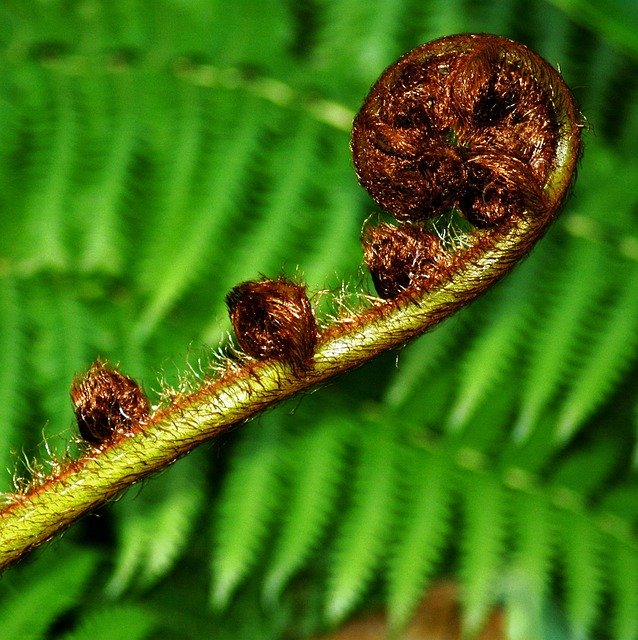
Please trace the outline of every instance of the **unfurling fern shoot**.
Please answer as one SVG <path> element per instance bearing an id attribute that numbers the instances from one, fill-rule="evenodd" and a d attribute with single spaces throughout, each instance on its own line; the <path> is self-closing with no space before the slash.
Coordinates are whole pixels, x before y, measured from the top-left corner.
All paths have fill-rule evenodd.
<path id="1" fill-rule="evenodd" d="M 239 344 L 246 353 L 258 359 L 273 358 L 288 362 L 297 376 L 302 376 L 312 365 L 314 351 L 317 341 L 317 327 L 313 311 L 304 287 L 288 280 L 280 278 L 275 280 L 250 281 L 242 283 L 231 290 L 226 298 L 232 324 Z"/>
<path id="2" fill-rule="evenodd" d="M 130 485 L 167 466 L 202 443 L 251 418 L 276 403 L 352 369 L 430 329 L 479 295 L 525 257 L 550 224 L 568 192 L 580 151 L 581 120 L 570 93 L 557 72 L 539 56 L 514 41 L 492 35 L 461 35 L 442 38 L 413 50 L 387 69 L 372 89 L 353 124 L 352 150 L 358 178 L 380 207 L 398 219 L 398 226 L 386 224 L 364 229 L 364 256 L 380 297 L 318 327 L 304 286 L 282 279 L 241 283 L 228 294 L 227 301 L 238 344 L 255 361 L 241 361 L 200 382 L 202 386 L 190 393 L 172 393 L 165 404 L 148 416 L 148 403 L 135 382 L 98 362 L 71 390 L 81 435 L 94 446 L 85 456 L 57 465 L 51 475 L 14 493 L 0 514 L 0 568 L 8 565 Z"/>
<path id="3" fill-rule="evenodd" d="M 378 205 L 399 220 L 419 224 L 433 224 L 454 212 L 474 228 L 488 230 L 497 235 L 526 219 L 549 220 L 556 213 L 568 192 L 580 151 L 581 119 L 570 92 L 557 71 L 525 46 L 497 35 L 463 35 L 445 37 L 414 49 L 386 70 L 372 89 L 354 122 L 352 150 L 357 176 Z M 435 242 L 426 235 L 417 243 L 418 232 L 403 230 L 399 232 L 415 247 L 415 263 L 410 265 L 404 256 L 381 256 L 378 247 L 382 230 L 364 236 L 365 253 L 379 296 L 394 297 L 398 284 L 389 290 L 383 281 L 410 282 L 421 288 L 435 284 L 435 273 L 450 274 L 454 269 L 449 260 L 427 257 L 429 277 L 419 274 L 415 268 Z M 390 253 L 406 252 L 405 242 L 398 240 Z M 383 262 L 387 275 L 379 274 L 379 263 Z M 461 254 L 456 254 L 455 263 L 463 259 Z"/>
<path id="4" fill-rule="evenodd" d="M 86 442 L 96 445 L 109 440 L 119 433 L 126 433 L 135 425 L 146 421 L 149 414 L 149 402 L 137 382 L 98 359 L 84 376 L 78 376 L 73 382 L 70 393 L 80 434 Z"/>

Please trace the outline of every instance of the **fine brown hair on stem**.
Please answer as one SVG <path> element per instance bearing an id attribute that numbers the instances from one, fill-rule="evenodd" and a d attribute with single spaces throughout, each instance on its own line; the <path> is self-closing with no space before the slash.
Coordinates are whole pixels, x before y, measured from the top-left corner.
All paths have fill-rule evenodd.
<path id="1" fill-rule="evenodd" d="M 114 368 L 98 359 L 84 376 L 77 376 L 73 381 L 70 392 L 80 435 L 87 443 L 98 444 L 110 440 L 115 434 L 129 431 L 134 424 L 145 422 L 149 415 L 149 404 L 147 398 L 136 381 L 120 373 Z"/>
<path id="2" fill-rule="evenodd" d="M 257 359 L 273 358 L 282 360 L 290 364 L 295 374 L 300 377 L 312 367 L 314 351 L 317 343 L 318 331 L 315 317 L 304 286 L 295 283 L 283 278 L 273 280 L 249 281 L 236 286 L 228 293 L 226 300 L 231 320 L 238 343 L 245 353 Z"/>
<path id="3" fill-rule="evenodd" d="M 553 171 L 563 163 L 564 149 L 580 146 L 580 119 L 569 90 L 558 73 L 546 61 L 523 45 L 499 36 L 466 34 L 442 38 L 416 48 L 388 68 L 373 87 L 355 119 L 351 147 L 358 179 L 379 206 L 400 220 L 423 221 L 438 217 L 454 209 L 476 227 L 490 228 L 528 214 L 542 216 L 560 206 L 570 185 L 568 181 L 557 186 L 553 182 Z"/>
<path id="4" fill-rule="evenodd" d="M 400 226 L 395 226 L 385 223 L 374 226 L 366 226 L 362 234 L 364 260 L 370 272 L 376 291 L 381 298 L 393 299 L 405 290 L 417 288 L 425 292 L 434 281 L 435 277 L 450 268 L 451 256 L 444 248 L 439 236 L 421 227 L 407 223 Z"/>

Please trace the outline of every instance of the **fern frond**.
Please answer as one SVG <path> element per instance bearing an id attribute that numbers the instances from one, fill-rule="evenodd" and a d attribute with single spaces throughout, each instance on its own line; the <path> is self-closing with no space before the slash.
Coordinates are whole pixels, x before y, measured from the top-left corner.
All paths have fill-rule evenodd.
<path id="1" fill-rule="evenodd" d="M 551 0 L 555 5 L 572 17 L 575 21 L 588 26 L 605 39 L 623 48 L 627 48 L 634 56 L 638 55 L 638 16 L 633 12 L 612 10 L 608 7 L 604 8 L 598 4 L 583 0 L 575 2 L 564 0 Z"/>
<path id="2" fill-rule="evenodd" d="M 599 507 L 603 514 L 610 514 L 615 519 L 619 519 L 628 523 L 627 527 L 630 528 L 638 519 L 638 500 L 636 500 L 636 491 L 635 484 L 630 481 L 626 481 L 613 487 L 600 501 Z"/>
<path id="3" fill-rule="evenodd" d="M 498 595 L 503 564 L 506 495 L 501 484 L 494 475 L 478 472 L 465 474 L 462 490 L 462 507 L 464 523 L 464 531 L 460 546 L 460 565 L 459 570 L 461 581 L 464 625 L 470 634 L 477 632 L 484 623 L 488 614 Z"/>
<path id="4" fill-rule="evenodd" d="M 345 459 L 345 443 L 351 438 L 352 428 L 347 419 L 325 419 L 317 424 L 310 426 L 309 431 L 298 437 L 287 452 L 287 458 L 291 461 L 289 477 L 294 477 L 294 481 L 289 488 L 287 497 L 283 498 L 287 505 L 264 580 L 264 597 L 269 603 L 274 603 L 285 583 L 303 564 L 322 536 L 336 506 L 337 493 L 344 473 Z"/>
<path id="5" fill-rule="evenodd" d="M 403 410 L 410 399 L 421 398 L 421 405 L 424 409 L 427 404 L 427 398 L 423 398 L 423 387 L 429 379 L 433 377 L 435 367 L 440 364 L 442 359 L 449 356 L 449 352 L 453 350 L 463 338 L 465 326 L 463 321 L 458 316 L 443 323 L 430 332 L 420 337 L 401 351 L 398 356 L 398 366 L 386 389 L 385 396 L 385 403 L 398 410 Z M 420 415 L 426 415 L 425 411 L 415 411 Z"/>
<path id="6" fill-rule="evenodd" d="M 0 600 L 0 635 L 4 638 L 13 638 L 23 640 L 38 640 L 45 636 L 46 631 L 59 616 L 76 605 L 96 567 L 98 558 L 94 553 L 77 548 L 71 554 L 47 552 L 38 564 L 26 567 L 20 577 L 3 580 L 3 596 Z"/>
<path id="7" fill-rule="evenodd" d="M 24 159 L 24 182 L 21 189 L 25 196 L 23 203 L 24 209 L 16 244 L 14 254 L 28 272 L 32 272 L 47 268 L 58 270 L 66 268 L 69 262 L 69 255 L 64 236 L 64 230 L 68 228 L 65 217 L 74 171 L 79 160 L 79 139 L 77 117 L 77 90 L 74 78 L 62 70 L 47 70 L 32 63 L 28 66 L 22 65 L 19 86 L 24 92 L 28 116 L 25 125 L 30 137 L 29 151 Z"/>
<path id="8" fill-rule="evenodd" d="M 449 2 L 442 0 L 435 0 L 425 3 L 414 0 L 408 10 L 408 14 L 412 16 L 412 30 L 417 32 L 416 38 L 420 42 L 425 42 L 452 33 L 460 33 L 468 30 L 467 23 L 466 4 L 465 0 L 453 0 Z"/>
<path id="9" fill-rule="evenodd" d="M 539 323 L 530 340 L 529 359 L 522 384 L 519 414 L 514 427 L 514 435 L 519 439 L 525 439 L 534 427 L 549 402 L 553 400 L 568 371 L 567 359 L 580 338 L 580 332 L 584 323 L 597 313 L 603 292 L 608 283 L 604 254 L 599 246 L 589 241 L 569 237 L 569 241 L 562 251 L 562 265 L 552 265 L 558 272 L 546 277 L 553 279 L 548 299 L 536 303 L 545 306 L 538 309 Z"/>
<path id="10" fill-rule="evenodd" d="M 344 275 L 360 262 L 361 248 L 357 240 L 361 225 L 361 194 L 352 188 L 352 179 L 344 138 L 339 135 L 327 137 L 326 144 L 328 150 L 324 154 L 328 166 L 326 171 L 321 171 L 319 179 L 323 184 L 317 186 L 325 196 L 325 203 L 322 223 L 317 225 L 308 239 L 308 249 L 298 261 L 310 290 L 320 290 L 326 288 L 336 288 L 342 281 Z"/>
<path id="11" fill-rule="evenodd" d="M 232 228 L 248 194 L 241 192 L 250 180 L 248 172 L 261 142 L 263 130 L 271 119 L 271 111 L 255 98 L 234 92 L 222 94 L 224 100 L 215 101 L 216 109 L 202 116 L 217 120 L 215 140 L 200 161 L 205 168 L 198 195 L 188 208 L 184 205 L 186 216 L 180 223 L 178 235 L 170 237 L 170 247 L 165 246 L 165 253 L 152 294 L 138 324 L 138 335 L 142 337 L 149 334 L 166 312 L 181 296 L 192 281 L 202 274 L 205 266 L 213 262 L 215 268 L 211 276 L 213 287 L 211 298 L 224 296 L 216 285 L 219 274 L 230 268 L 225 251 L 213 258 L 214 247 L 223 238 L 231 244 Z M 231 139 L 227 131 L 232 131 Z"/>
<path id="12" fill-rule="evenodd" d="M 352 503 L 342 518 L 334 543 L 326 588 L 325 618 L 333 624 L 341 620 L 351 611 L 363 594 L 381 557 L 388 537 L 395 487 L 396 471 L 396 445 L 391 436 L 390 429 L 378 420 L 371 420 L 360 430 L 361 440 L 358 446 L 356 466 L 352 483 L 353 490 Z"/>
<path id="13" fill-rule="evenodd" d="M 364 31 L 357 52 L 357 68 L 364 77 L 374 77 L 378 70 L 384 68 L 401 53 L 401 47 L 399 43 L 400 28 L 405 15 L 408 0 L 396 0 L 390 3 L 383 0 L 375 0 L 361 4 L 367 13 L 362 24 Z"/>
<path id="14" fill-rule="evenodd" d="M 0 472 L 13 470 L 15 450 L 19 442 L 19 430 L 23 420 L 25 384 L 26 371 L 24 370 L 23 361 L 26 355 L 22 298 L 14 278 L 9 274 L 2 274 L 0 278 Z M 3 475 L 0 486 L 0 491 L 12 489 L 9 485 L 9 475 Z"/>
<path id="15" fill-rule="evenodd" d="M 33 346 L 29 354 L 29 364 L 37 380 L 41 395 L 39 402 L 42 415 L 48 416 L 48 422 L 42 431 L 53 451 L 63 455 L 65 449 L 60 436 L 63 432 L 67 437 L 72 423 L 71 403 L 68 394 L 68 385 L 75 375 L 86 367 L 90 328 L 85 308 L 76 297 L 75 292 L 61 281 L 43 279 L 32 283 L 27 301 L 30 315 L 36 321 L 33 330 Z M 42 438 L 41 424 L 35 424 L 37 442 Z"/>
<path id="16" fill-rule="evenodd" d="M 212 572 L 211 603 L 217 609 L 224 608 L 238 585 L 256 563 L 259 551 L 268 533 L 268 525 L 280 503 L 281 485 L 282 447 L 280 440 L 281 423 L 276 415 L 270 414 L 261 419 L 264 424 L 254 424 L 244 429 L 238 450 L 233 457 L 231 468 L 225 477 L 218 508 L 213 516 L 213 530 L 214 546 L 211 567 Z"/>
<path id="17" fill-rule="evenodd" d="M 153 292 L 162 282 L 156 273 L 165 271 L 167 258 L 184 228 L 188 225 L 188 204 L 196 172 L 201 160 L 205 106 L 207 92 L 185 80 L 166 74 L 154 80 L 152 75 L 145 77 L 145 105 L 153 119 L 146 125 L 151 127 L 149 133 L 153 145 L 152 155 L 156 163 L 157 176 L 153 182 L 158 190 L 156 197 L 157 205 L 150 211 L 147 240 L 140 247 L 144 252 L 140 259 L 139 283 L 143 291 Z"/>
<path id="18" fill-rule="evenodd" d="M 346 0 L 338 3 L 322 0 L 319 4 L 318 18 L 317 43 L 315 51 L 316 64 L 328 74 L 346 79 L 343 89 L 347 89 L 347 84 L 350 80 L 355 88 L 365 88 L 366 83 L 377 75 L 379 70 L 387 66 L 400 51 L 398 45 L 398 32 L 404 1 L 390 3 L 377 1 L 364 3 L 354 0 Z M 384 30 L 380 38 L 379 29 Z"/>
<path id="19" fill-rule="evenodd" d="M 601 323 L 593 337 L 587 341 L 587 356 L 574 373 L 557 410 L 557 419 L 556 436 L 561 441 L 567 441 L 582 426 L 585 421 L 605 399 L 634 359 L 638 340 L 638 264 L 625 264 L 625 274 L 619 273 L 619 284 L 610 300 L 609 314 L 602 313 Z"/>
<path id="20" fill-rule="evenodd" d="M 553 65 L 559 67 L 562 75 L 571 87 L 579 80 L 573 75 L 573 65 L 577 62 L 575 52 L 580 50 L 578 42 L 574 43 L 575 25 L 564 13 L 544 0 L 536 0 L 529 3 L 525 12 L 519 11 L 515 2 L 508 3 L 508 7 L 512 13 L 510 17 L 510 28 L 496 28 L 495 33 L 509 31 L 516 38 L 520 38 L 524 43 L 538 52 Z M 494 11 L 498 12 L 498 7 L 491 3 Z"/>
<path id="21" fill-rule="evenodd" d="M 130 587 L 147 588 L 165 575 L 172 567 L 188 541 L 205 496 L 203 486 L 206 465 L 202 455 L 193 455 L 175 465 L 140 495 L 133 493 L 127 495 L 113 507 L 116 518 L 116 531 L 119 541 L 114 570 L 106 589 L 111 596 L 118 596 Z"/>
<path id="22" fill-rule="evenodd" d="M 607 439 L 600 441 L 596 441 L 588 446 L 571 453 L 568 457 L 560 462 L 551 479 L 551 485 L 559 492 L 573 492 L 578 495 L 579 499 L 593 497 L 603 488 L 619 465 L 619 456 L 623 444 L 617 440 Z M 583 469 L 587 469 L 587 474 L 583 475 Z"/>
<path id="23" fill-rule="evenodd" d="M 563 570 L 565 592 L 564 596 L 566 616 L 574 638 L 588 638 L 593 629 L 600 610 L 604 576 L 603 571 L 602 545 L 603 540 L 599 529 L 591 526 L 591 522 L 584 513 L 566 509 L 557 513 L 558 529 L 558 542 L 559 554 Z"/>
<path id="24" fill-rule="evenodd" d="M 59 637 L 62 640 L 143 640 L 151 637 L 150 635 L 159 624 L 159 616 L 146 607 L 132 604 L 113 604 L 91 612 L 82 616 L 76 629 Z"/>
<path id="25" fill-rule="evenodd" d="M 458 430 L 469 420 L 479 404 L 491 389 L 495 388 L 504 377 L 522 340 L 522 330 L 528 323 L 533 310 L 530 299 L 530 291 L 538 278 L 537 273 L 542 262 L 542 255 L 535 255 L 508 279 L 506 287 L 500 287 L 491 298 L 492 303 L 486 310 L 491 321 L 475 336 L 470 345 L 464 352 L 459 363 L 460 378 L 458 382 L 456 399 L 450 409 L 448 417 L 448 429 Z M 483 327 L 483 318 L 475 308 L 473 316 L 473 325 Z"/>
<path id="26" fill-rule="evenodd" d="M 286 256 L 306 236 L 317 222 L 303 202 L 309 182 L 309 176 L 313 175 L 318 157 L 318 147 L 320 131 L 317 121 L 300 112 L 293 115 L 286 124 L 287 133 L 280 138 L 274 148 L 268 148 L 268 156 L 262 159 L 267 177 L 266 190 L 262 195 L 263 201 L 251 211 L 251 215 L 243 217 L 241 229 L 235 228 L 236 245 L 226 254 L 227 268 L 218 279 L 220 291 L 227 292 L 238 282 L 255 278 L 261 274 L 276 275 L 281 273 Z M 203 337 L 205 342 L 212 342 L 219 337 L 219 317 L 226 317 L 223 298 L 217 300 L 213 308 L 212 321 L 204 331 Z"/>
<path id="27" fill-rule="evenodd" d="M 440 559 L 442 549 L 446 546 L 446 538 L 450 531 L 450 509 L 452 498 L 452 488 L 455 472 L 445 456 L 427 451 L 414 449 L 403 452 L 401 456 L 401 466 L 405 471 L 399 482 L 401 492 L 397 506 L 398 512 L 393 524 L 394 538 L 387 564 L 387 604 L 390 629 L 397 631 L 403 628 L 408 621 L 422 595 L 428 579 L 432 576 L 436 562 Z"/>
<path id="28" fill-rule="evenodd" d="M 543 640 L 543 630 L 544 608 L 546 603 L 552 567 L 554 535 L 553 511 L 543 496 L 538 493 L 524 490 L 510 495 L 510 506 L 508 516 L 512 529 L 510 536 L 513 547 L 513 556 L 507 570 L 505 592 L 508 638 L 512 640 Z"/>
<path id="29" fill-rule="evenodd" d="M 74 202 L 76 224 L 82 234 L 81 250 L 78 261 L 80 270 L 84 272 L 98 272 L 116 276 L 122 273 L 128 251 L 124 222 L 125 197 L 130 188 L 133 164 L 141 142 L 141 134 L 134 104 L 140 99 L 137 93 L 137 81 L 140 75 L 131 69 L 121 69 L 106 73 L 94 73 L 83 79 L 80 87 L 83 106 L 83 125 L 87 130 L 84 135 L 83 150 L 86 160 L 82 175 L 83 184 Z"/>
<path id="30" fill-rule="evenodd" d="M 636 613 L 638 609 L 638 551 L 636 547 L 624 542 L 614 540 L 615 544 L 608 545 L 606 564 L 608 566 L 609 584 L 613 602 L 613 606 L 610 625 L 614 640 L 635 640 L 638 636 L 638 617 Z"/>

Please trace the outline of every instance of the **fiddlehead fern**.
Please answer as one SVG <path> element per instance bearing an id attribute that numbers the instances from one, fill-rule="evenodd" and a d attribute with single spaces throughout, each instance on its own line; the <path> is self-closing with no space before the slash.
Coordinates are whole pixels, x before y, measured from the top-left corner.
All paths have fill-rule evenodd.
<path id="1" fill-rule="evenodd" d="M 380 205 L 402 220 L 416 224 L 412 229 L 405 224 L 395 233 L 393 226 L 364 234 L 365 252 L 380 264 L 373 275 L 387 301 L 378 300 L 336 319 L 315 337 L 305 297 L 293 295 L 312 337 L 295 344 L 295 357 L 290 357 L 290 349 L 254 349 L 238 334 L 238 340 L 250 355 L 265 358 L 260 362 L 236 360 L 190 395 L 177 394 L 147 418 L 139 416 L 111 434 L 88 434 L 102 443 L 79 458 L 59 463 L 53 474 L 9 497 L 9 504 L 0 514 L 0 566 L 8 565 L 126 487 L 173 462 L 197 446 L 281 400 L 357 366 L 427 330 L 484 291 L 525 256 L 550 223 L 568 191 L 580 150 L 580 119 L 570 94 L 556 71 L 523 46 L 495 36 L 453 36 L 420 47 L 387 70 L 373 90 L 355 122 L 352 148 L 358 175 Z M 260 312 L 269 337 L 297 334 L 287 323 L 297 322 L 300 314 L 290 308 L 277 323 L 270 321 L 278 306 L 267 303 Z M 236 316 L 244 290 L 238 287 L 228 296 L 232 314 Z M 380 256 L 386 245 L 400 254 L 388 262 Z M 463 215 L 470 227 L 455 227 L 455 211 Z M 396 107 L 391 100 L 396 93 L 409 107 Z M 390 132 L 386 120 L 389 113 L 399 133 Z M 525 105 L 531 94 L 538 100 L 528 109 Z M 431 74 L 440 79 L 433 89 Z M 405 246 L 417 249 L 412 258 Z M 409 242 L 396 242 L 401 233 Z M 443 219 L 447 232 L 439 231 Z"/>

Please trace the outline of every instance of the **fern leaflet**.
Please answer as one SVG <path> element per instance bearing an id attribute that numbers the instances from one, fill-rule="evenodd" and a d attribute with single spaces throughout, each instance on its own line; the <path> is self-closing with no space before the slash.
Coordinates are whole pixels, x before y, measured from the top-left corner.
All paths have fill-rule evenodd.
<path id="1" fill-rule="evenodd" d="M 206 464 L 200 455 L 193 455 L 181 461 L 160 477 L 156 483 L 141 495 L 128 495 L 114 506 L 117 517 L 117 533 L 120 540 L 114 571 L 106 590 L 112 595 L 119 595 L 134 582 L 136 587 L 147 588 L 167 573 L 186 544 L 197 514 L 201 509 L 204 500 L 203 479 Z"/>
<path id="2" fill-rule="evenodd" d="M 343 516 L 335 542 L 327 583 L 325 615 L 329 622 L 334 623 L 344 618 L 352 609 L 362 595 L 382 554 L 389 532 L 396 468 L 396 446 L 391 438 L 388 427 L 371 419 L 361 431 L 362 438 L 357 451 L 358 456 L 353 483 L 353 503 Z"/>
<path id="3" fill-rule="evenodd" d="M 77 628 L 73 631 L 60 636 L 60 640 L 142 640 L 153 637 L 150 635 L 158 625 L 158 616 L 142 606 L 130 604 L 115 604 L 93 611 L 82 617 Z"/>
<path id="4" fill-rule="evenodd" d="M 529 355 L 530 359 L 522 388 L 520 412 L 514 428 L 515 437 L 522 439 L 528 436 L 545 409 L 547 403 L 553 400 L 566 373 L 566 358 L 574 344 L 578 342 L 579 332 L 584 321 L 590 317 L 599 303 L 603 289 L 607 283 L 604 259 L 598 246 L 590 242 L 573 239 L 566 251 L 566 263 L 561 274 L 552 276 L 557 283 L 550 299 L 545 302 L 547 306 L 542 322 L 535 333 Z"/>
<path id="5" fill-rule="evenodd" d="M 288 491 L 287 506 L 264 581 L 264 595 L 267 601 L 274 602 L 287 580 L 300 568 L 323 534 L 336 505 L 336 496 L 345 466 L 344 445 L 352 427 L 344 420 L 336 421 L 326 420 L 311 427 L 310 431 L 298 437 L 286 456 L 292 461 L 290 475 L 296 479 Z"/>
<path id="6" fill-rule="evenodd" d="M 567 441 L 602 402 L 634 357 L 638 338 L 638 264 L 627 265 L 627 272 L 614 294 L 614 300 L 609 313 L 589 345 L 588 359 L 578 367 L 578 375 L 574 375 L 565 393 L 562 397 L 560 406 L 557 411 L 557 438 L 562 441 Z"/>
<path id="7" fill-rule="evenodd" d="M 76 548 L 72 554 L 46 553 L 46 561 L 33 566 L 28 566 L 13 588 L 8 583 L 3 585 L 5 593 L 0 604 L 0 634 L 5 638 L 13 638 L 23 640 L 39 640 L 58 617 L 76 604 L 80 595 L 85 588 L 96 567 L 98 557 L 93 553 Z"/>
<path id="8" fill-rule="evenodd" d="M 0 470 L 11 469 L 14 463 L 14 447 L 18 444 L 21 410 L 24 406 L 24 378 L 26 373 L 23 369 L 22 362 L 25 356 L 25 342 L 22 324 L 21 301 L 16 282 L 10 274 L 0 275 Z M 7 476 L 3 476 L 0 491 L 10 488 Z"/>
<path id="9" fill-rule="evenodd" d="M 401 482 L 402 494 L 398 502 L 398 515 L 393 527 L 396 532 L 390 556 L 387 562 L 387 602 L 390 628 L 398 631 L 407 623 L 422 594 L 427 581 L 433 573 L 435 563 L 440 557 L 450 526 L 451 487 L 454 473 L 446 457 L 421 450 L 410 450 L 401 455 L 401 466 L 407 470 Z"/>
<path id="10" fill-rule="evenodd" d="M 503 551 L 505 519 L 505 495 L 501 486 L 492 474 L 466 473 L 463 479 L 463 510 L 465 530 L 461 544 L 460 573 L 462 588 L 463 616 L 465 626 L 470 634 L 477 632 L 484 623 L 490 608 L 498 594 Z"/>
<path id="11" fill-rule="evenodd" d="M 218 509 L 213 519 L 214 551 L 212 558 L 212 579 L 211 602 L 214 607 L 220 609 L 226 607 L 234 590 L 254 565 L 268 532 L 267 528 L 279 503 L 281 478 L 282 450 L 279 440 L 280 429 L 279 418 L 271 414 L 261 420 L 267 424 L 254 424 L 244 430 L 240 448 L 233 458 L 233 467 L 226 476 Z"/>

